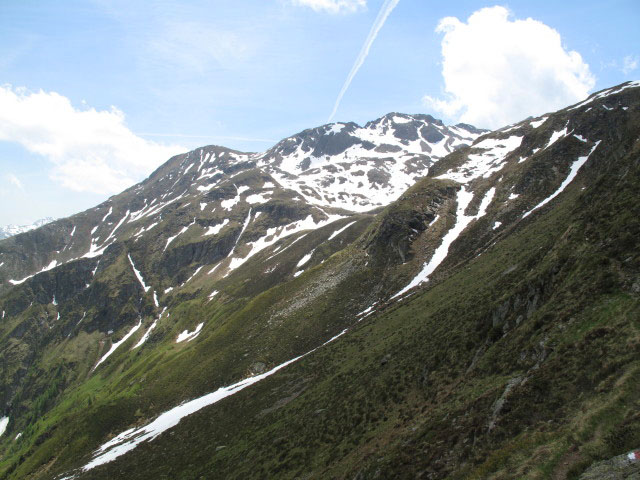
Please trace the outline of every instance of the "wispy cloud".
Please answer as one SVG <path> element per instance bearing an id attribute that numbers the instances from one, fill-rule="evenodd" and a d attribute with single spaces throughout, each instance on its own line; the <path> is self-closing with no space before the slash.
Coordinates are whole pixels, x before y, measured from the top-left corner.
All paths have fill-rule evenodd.
<path id="1" fill-rule="evenodd" d="M 366 7 L 366 0 L 291 0 L 294 5 L 306 6 L 311 8 L 315 11 L 322 11 L 334 14 L 343 13 L 351 13 L 357 11 Z"/>
<path id="2" fill-rule="evenodd" d="M 634 56 L 628 55 L 624 57 L 623 61 L 622 72 L 626 75 L 637 69 L 638 67 L 639 60 L 637 56 Z"/>
<path id="3" fill-rule="evenodd" d="M 209 139 L 210 141 L 225 140 L 234 140 L 252 142 L 274 143 L 278 140 L 270 139 L 238 136 L 198 135 L 175 133 L 143 133 L 136 133 L 140 136 L 157 137 L 178 138 Z"/>
<path id="4" fill-rule="evenodd" d="M 195 21 L 184 21 L 171 20 L 161 24 L 162 34 L 146 37 L 148 53 L 167 64 L 194 71 L 202 72 L 214 67 L 230 68 L 250 57 L 254 48 L 251 40 L 252 36 L 239 32 L 226 30 Z"/>
<path id="5" fill-rule="evenodd" d="M 10 174 L 6 174 L 6 177 L 10 184 L 11 184 L 21 190 L 24 190 L 24 187 L 22 183 L 18 177 L 14 174 L 12 173 L 8 173 Z"/>
<path id="6" fill-rule="evenodd" d="M 328 119 L 328 123 L 332 121 L 340 105 L 341 101 L 358 71 L 360 69 L 369 53 L 372 45 L 388 17 L 399 2 L 399 0 L 385 0 L 378 14 L 351 70 L 337 98 L 332 111 Z"/>
<path id="7" fill-rule="evenodd" d="M 156 143 L 137 136 L 126 126 L 124 113 L 113 106 L 110 110 L 98 111 L 92 108 L 74 109 L 69 99 L 55 92 L 29 92 L 24 88 L 15 89 L 10 86 L 2 86 L 0 90 L 0 141 L 16 142 L 31 152 L 41 155 L 52 164 L 51 178 L 71 190 L 104 194 L 117 193 L 143 178 L 173 155 L 185 150 L 182 146 Z"/>

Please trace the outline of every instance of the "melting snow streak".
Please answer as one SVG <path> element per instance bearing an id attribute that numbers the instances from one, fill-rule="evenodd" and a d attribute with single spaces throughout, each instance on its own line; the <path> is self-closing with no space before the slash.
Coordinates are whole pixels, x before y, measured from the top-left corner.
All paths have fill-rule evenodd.
<path id="1" fill-rule="evenodd" d="M 573 180 L 577 174 L 579 169 L 584 165 L 590 156 L 597 147 L 601 141 L 597 141 L 593 148 L 591 150 L 586 156 L 580 157 L 571 165 L 570 171 L 567 177 L 556 191 L 552 195 L 548 197 L 533 208 L 525 213 L 522 218 L 525 218 L 533 212 L 546 204 L 562 192 Z"/>
<path id="2" fill-rule="evenodd" d="M 466 216 L 464 212 L 473 198 L 473 193 L 467 191 L 463 186 L 457 195 L 456 224 L 447 233 L 443 238 L 442 243 L 435 251 L 431 259 L 408 285 L 393 296 L 394 299 L 420 284 L 429 280 L 429 277 L 447 256 L 451 245 L 471 222 L 485 215 L 487 208 L 491 202 L 495 193 L 495 188 L 491 188 L 486 194 L 481 203 L 477 215 L 473 216 Z"/>
<path id="3" fill-rule="evenodd" d="M 81 469 L 85 472 L 95 467 L 112 461 L 137 447 L 140 443 L 153 440 L 167 430 L 177 425 L 181 419 L 240 391 L 258 382 L 317 350 L 317 348 L 285 362 L 262 374 L 248 378 L 236 383 L 182 404 L 162 414 L 150 423 L 138 428 L 132 428 L 123 432 L 97 449 L 92 460 Z M 344 334 L 346 329 L 327 341 L 322 346 L 326 345 Z"/>
<path id="4" fill-rule="evenodd" d="M 94 370 L 112 354 L 119 346 L 125 342 L 140 328 L 142 324 L 142 320 L 140 319 L 138 324 L 133 327 L 119 342 L 113 343 L 110 349 L 97 363 L 93 369 Z"/>
<path id="5" fill-rule="evenodd" d="M 1 418 L 0 419 L 0 436 L 3 435 L 6 429 L 9 422 L 9 418 L 5 416 Z"/>
<path id="6" fill-rule="evenodd" d="M 142 276 L 138 270 L 136 268 L 133 261 L 132 260 L 130 254 L 128 254 L 128 258 L 131 265 L 133 269 L 135 275 L 145 292 L 149 292 L 147 291 L 151 288 L 150 287 L 146 285 Z"/>

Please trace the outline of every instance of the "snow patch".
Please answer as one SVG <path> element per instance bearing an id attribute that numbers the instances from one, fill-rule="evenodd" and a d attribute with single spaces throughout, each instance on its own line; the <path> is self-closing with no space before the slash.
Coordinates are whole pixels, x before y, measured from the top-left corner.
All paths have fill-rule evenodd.
<path id="1" fill-rule="evenodd" d="M 7 427 L 9 422 L 9 417 L 5 416 L 1 418 L 0 419 L 0 436 L 2 436 L 6 430 Z"/>
<path id="2" fill-rule="evenodd" d="M 591 150 L 586 156 L 580 157 L 571 165 L 570 171 L 566 179 L 562 183 L 558 189 L 548 197 L 541 202 L 530 210 L 523 214 L 522 218 L 525 218 L 529 215 L 534 211 L 540 208 L 549 202 L 562 192 L 573 180 L 577 174 L 579 170 L 586 162 L 595 149 L 599 146 L 600 141 L 597 141 L 593 148 Z"/>
<path id="3" fill-rule="evenodd" d="M 195 271 L 183 284 L 183 285 L 191 281 L 200 271 L 204 266 L 199 266 Z"/>
<path id="4" fill-rule="evenodd" d="M 229 223 L 229 219 L 224 219 L 222 223 L 213 226 L 209 226 L 205 232 L 204 232 L 203 236 L 213 235 L 217 235 L 221 230 L 223 227 Z"/>
<path id="5" fill-rule="evenodd" d="M 41 273 L 51 270 L 57 266 L 58 264 L 57 260 L 53 260 L 50 264 L 39 271 L 22 279 L 18 280 L 9 280 L 9 281 L 12 285 L 16 285 L 24 283 L 27 280 Z"/>
<path id="6" fill-rule="evenodd" d="M 188 225 L 183 227 L 176 235 L 168 238 L 165 246 L 163 250 L 165 252 L 167 248 L 172 241 L 176 238 L 184 233 L 194 224 L 195 224 L 196 219 L 194 218 L 193 222 Z"/>
<path id="7" fill-rule="evenodd" d="M 473 198 L 473 193 L 468 191 L 463 187 L 457 194 L 457 200 L 456 223 L 444 236 L 440 245 L 435 251 L 430 260 L 424 265 L 422 269 L 407 286 L 391 297 L 392 299 L 402 295 L 411 289 L 424 282 L 428 282 L 431 275 L 447 256 L 451 244 L 459 237 L 462 232 L 472 221 L 480 218 L 486 214 L 486 210 L 492 200 L 495 193 L 495 188 L 492 188 L 487 192 L 482 201 L 478 213 L 474 216 L 466 216 L 464 212 Z"/>
<path id="8" fill-rule="evenodd" d="M 144 290 L 147 293 L 150 288 L 151 287 L 146 285 L 142 276 L 138 270 L 136 268 L 133 261 L 132 260 L 130 254 L 127 255 L 127 256 L 134 272 L 136 277 Z M 155 291 L 154 294 L 155 296 Z"/>
<path id="9" fill-rule="evenodd" d="M 567 127 L 566 127 L 562 130 L 558 130 L 560 131 L 553 132 L 547 144 L 543 149 L 543 150 L 548 148 L 560 139 L 565 137 L 566 135 L 567 137 Z"/>
<path id="10" fill-rule="evenodd" d="M 226 210 L 230 211 L 240 200 L 240 196 L 238 194 L 237 196 L 231 199 L 221 201 L 220 205 Z"/>
<path id="11" fill-rule="evenodd" d="M 351 222 L 346 225 L 338 230 L 334 231 L 328 238 L 327 241 L 331 240 L 347 229 L 351 226 L 356 223 L 356 221 L 352 221 L 354 222 Z"/>
<path id="12" fill-rule="evenodd" d="M 542 125 L 548 118 L 549 117 L 542 117 L 541 119 L 533 121 L 530 122 L 530 126 L 535 129 Z"/>
<path id="13" fill-rule="evenodd" d="M 299 268 L 306 264 L 311 258 L 313 254 L 315 251 L 315 249 L 313 249 L 313 250 L 304 256 L 298 263 L 296 267 L 297 268 Z"/>
<path id="14" fill-rule="evenodd" d="M 176 343 L 179 343 L 186 340 L 188 342 L 196 338 L 200 333 L 204 324 L 205 323 L 200 323 L 193 332 L 189 332 L 188 330 L 185 330 L 181 333 L 180 333 L 176 339 Z"/>
<path id="15" fill-rule="evenodd" d="M 142 319 L 140 319 L 138 324 L 133 327 L 121 340 L 112 344 L 110 349 L 95 365 L 92 370 L 94 370 L 102 363 L 121 345 L 125 342 L 141 327 L 142 323 Z"/>
<path id="16" fill-rule="evenodd" d="M 260 194 L 253 194 L 246 197 L 245 201 L 250 204 L 260 204 L 265 203 L 269 201 L 270 197 L 266 197 L 264 193 Z M 269 192 L 264 192 L 267 193 L 271 193 Z"/>
<path id="17" fill-rule="evenodd" d="M 501 139 L 487 138 L 473 145 L 472 149 L 478 149 L 485 150 L 481 153 L 472 153 L 467 156 L 467 161 L 459 167 L 448 171 L 436 178 L 450 179 L 465 184 L 479 177 L 487 178 L 494 173 L 502 169 L 504 165 L 504 161 L 508 154 L 518 148 L 521 144 L 523 137 L 515 135 L 505 139 Z"/>
<path id="18" fill-rule="evenodd" d="M 143 442 L 152 441 L 164 432 L 174 427 L 184 418 L 198 411 L 238 392 L 272 375 L 291 364 L 311 354 L 320 348 L 334 341 L 346 333 L 347 328 L 318 347 L 310 351 L 283 363 L 262 374 L 247 378 L 230 386 L 222 387 L 215 391 L 190 401 L 181 404 L 165 412 L 148 424 L 141 427 L 128 429 L 102 445 L 94 453 L 93 459 L 82 468 L 83 473 L 96 467 L 110 462 L 134 449 Z"/>
<path id="19" fill-rule="evenodd" d="M 146 342 L 154 328 L 155 328 L 158 322 L 158 321 L 162 314 L 161 314 L 159 318 L 154 321 L 153 323 L 145 333 L 141 339 L 133 346 L 132 350 L 137 348 L 141 346 Z"/>
<path id="20" fill-rule="evenodd" d="M 113 211 L 113 207 L 111 205 L 108 212 L 101 221 L 101 223 L 104 223 L 107 218 L 111 215 Z M 97 228 L 96 226 L 95 228 Z"/>

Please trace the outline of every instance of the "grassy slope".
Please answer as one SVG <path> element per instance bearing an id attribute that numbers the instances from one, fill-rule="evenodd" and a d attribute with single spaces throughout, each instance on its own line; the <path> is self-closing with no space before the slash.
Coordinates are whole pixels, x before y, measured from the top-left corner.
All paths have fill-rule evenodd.
<path id="1" fill-rule="evenodd" d="M 640 184 L 637 148 L 614 172 L 603 174 L 587 192 L 573 185 L 552 205 L 522 222 L 513 233 L 431 289 L 364 321 L 344 338 L 246 391 L 184 420 L 176 429 L 113 463 L 90 472 L 85 478 L 113 478 L 124 474 L 134 478 L 415 478 L 574 478 L 594 460 L 618 454 L 640 444 L 640 309 L 636 288 L 640 260 L 636 240 L 640 232 L 637 192 Z"/>
<path id="2" fill-rule="evenodd" d="M 637 443 L 637 418 L 627 415 L 637 397 L 637 320 L 638 263 L 637 150 L 622 160 L 623 144 L 608 155 L 616 168 L 590 164 L 575 182 L 549 206 L 495 237 L 489 226 L 495 218 L 493 209 L 455 244 L 433 280 L 442 284 L 368 320 L 337 344 L 329 346 L 273 378 L 184 422 L 180 427 L 94 475 L 115 476 L 116 469 L 136 476 L 293 477 L 304 472 L 317 476 L 390 475 L 423 473 L 430 477 L 550 476 L 558 464 L 578 471 L 583 463 Z M 69 340 L 56 331 L 55 310 L 45 303 L 24 314 L 24 319 L 41 318 L 30 326 L 33 338 L 55 336 L 28 372 L 30 389 L 19 396 L 28 415 L 13 417 L 0 460 L 0 478 L 45 478 L 78 465 L 95 446 L 114 434 L 181 402 L 246 377 L 258 361 L 270 367 L 314 347 L 354 321 L 354 314 L 384 293 L 391 294 L 405 284 L 453 221 L 453 184 L 425 178 L 387 209 L 368 227 L 370 216 L 329 243 L 321 229 L 267 262 L 267 249 L 218 284 L 222 293 L 207 303 L 211 282 L 196 280 L 170 300 L 171 319 L 163 318 L 144 348 L 129 352 L 144 330 L 119 349 L 92 377 L 87 372 L 103 350 L 95 334 L 80 332 Z M 115 313 L 134 322 L 140 312 L 147 328 L 154 318 L 150 297 L 136 303 L 138 287 L 123 249 L 111 252 L 113 265 L 101 273 L 108 293 L 122 297 Z M 522 169 L 546 168 L 573 156 L 581 144 L 574 140 L 503 172 L 527 181 L 541 178 L 541 172 L 517 173 Z M 207 325 L 196 342 L 175 345 L 176 333 L 204 321 Z M 313 248 L 317 248 L 302 277 L 292 278 L 298 260 Z M 414 238 L 412 231 L 427 224 L 438 213 L 441 217 L 434 227 Z M 18 341 L 10 354 L 20 359 L 31 353 Z M 601 118 L 592 118 L 594 138 L 600 138 Z M 81 303 L 62 313 L 81 318 Z M 625 139 L 634 135 L 613 127 Z M 534 188 L 543 199 L 547 189 Z"/>

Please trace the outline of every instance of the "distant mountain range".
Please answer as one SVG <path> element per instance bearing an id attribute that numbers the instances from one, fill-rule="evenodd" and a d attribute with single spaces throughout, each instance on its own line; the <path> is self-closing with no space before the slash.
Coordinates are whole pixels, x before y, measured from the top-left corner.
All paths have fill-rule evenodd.
<path id="1" fill-rule="evenodd" d="M 258 154 L 209 145 L 171 158 L 147 179 L 91 209 L 0 241 L 0 479 L 317 478 L 359 479 L 574 478 L 607 474 L 610 464 L 634 475 L 631 450 L 640 447 L 640 323 L 640 142 L 640 82 L 629 82 L 597 93 L 578 104 L 490 132 L 465 125 L 448 126 L 430 116 L 392 113 L 364 125 L 336 123 L 305 130 Z"/>
<path id="2" fill-rule="evenodd" d="M 8 238 L 9 237 L 32 230 L 52 222 L 56 219 L 49 217 L 45 217 L 45 218 L 38 220 L 31 224 L 27 225 L 12 225 L 10 224 L 0 228 L 0 239 Z"/>

